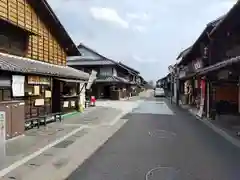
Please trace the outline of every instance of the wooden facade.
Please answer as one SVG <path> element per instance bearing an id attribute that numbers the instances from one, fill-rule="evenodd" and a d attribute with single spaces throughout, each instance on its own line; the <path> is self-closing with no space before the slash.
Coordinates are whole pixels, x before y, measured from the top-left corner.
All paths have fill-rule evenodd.
<path id="1" fill-rule="evenodd" d="M 66 53 L 64 49 L 50 31 L 49 29 L 39 17 L 32 7 L 28 4 L 27 0 L 0 0 L 0 20 L 5 20 L 16 26 L 17 26 L 29 32 L 30 32 L 28 40 L 28 45 L 27 50 L 25 56 L 32 59 L 60 65 L 66 65 Z"/>

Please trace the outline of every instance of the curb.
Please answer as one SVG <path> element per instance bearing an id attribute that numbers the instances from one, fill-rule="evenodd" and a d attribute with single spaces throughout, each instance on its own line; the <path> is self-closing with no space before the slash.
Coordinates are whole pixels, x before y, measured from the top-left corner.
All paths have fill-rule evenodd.
<path id="1" fill-rule="evenodd" d="M 238 147 L 239 149 L 240 147 L 240 141 L 237 139 L 233 137 L 226 132 L 222 129 L 216 126 L 210 122 L 206 119 L 201 119 L 201 118 L 196 116 L 196 119 L 200 120 L 202 122 L 214 131 L 220 135 L 225 139 L 230 142 L 234 145 Z"/>
<path id="2" fill-rule="evenodd" d="M 64 118 L 68 118 L 80 113 L 82 112 L 75 111 L 73 112 L 67 113 L 62 115 L 61 117 Z"/>
<path id="3" fill-rule="evenodd" d="M 215 132 L 223 137 L 223 138 L 231 143 L 237 147 L 240 148 L 240 141 L 237 139 L 233 137 L 226 132 L 222 129 L 218 127 L 212 123 L 207 119 L 205 118 L 201 118 L 194 114 L 188 109 L 186 109 L 186 110 L 198 120 L 200 121 L 210 128 Z M 180 104 L 179 107 L 182 107 L 180 108 L 184 109 L 186 108 L 183 108 Z"/>

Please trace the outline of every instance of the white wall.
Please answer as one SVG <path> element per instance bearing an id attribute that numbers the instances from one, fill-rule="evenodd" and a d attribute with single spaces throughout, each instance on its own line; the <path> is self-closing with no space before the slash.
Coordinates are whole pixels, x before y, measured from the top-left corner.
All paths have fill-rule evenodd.
<path id="1" fill-rule="evenodd" d="M 117 72 L 115 68 L 113 68 L 113 76 L 117 76 Z"/>
<path id="2" fill-rule="evenodd" d="M 99 75 L 106 76 L 111 76 L 115 74 L 116 76 L 117 73 L 115 68 L 114 67 L 114 71 L 112 67 L 104 67 L 100 68 L 100 70 Z"/>
<path id="3" fill-rule="evenodd" d="M 83 48 L 79 48 L 79 50 L 83 57 L 91 57 L 96 59 L 100 59 L 101 57 L 98 55 L 92 52 L 87 49 Z"/>

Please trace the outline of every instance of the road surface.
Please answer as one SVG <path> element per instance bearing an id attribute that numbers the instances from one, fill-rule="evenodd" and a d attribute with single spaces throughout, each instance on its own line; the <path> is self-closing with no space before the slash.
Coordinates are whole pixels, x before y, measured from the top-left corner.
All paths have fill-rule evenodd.
<path id="1" fill-rule="evenodd" d="M 69 176 L 68 180 L 196 180 L 240 180 L 240 150 L 217 134 L 201 122 L 197 120 L 185 111 L 174 106 L 170 106 L 165 99 L 161 99 L 149 98 L 131 113 L 127 114 L 123 119 L 128 119 L 128 122 L 104 144 L 101 148 L 73 173 Z"/>

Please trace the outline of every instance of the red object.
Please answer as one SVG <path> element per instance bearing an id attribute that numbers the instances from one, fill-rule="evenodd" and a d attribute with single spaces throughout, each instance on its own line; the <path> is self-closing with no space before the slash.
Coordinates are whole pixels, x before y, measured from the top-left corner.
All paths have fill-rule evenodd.
<path id="1" fill-rule="evenodd" d="M 205 80 L 201 80 L 201 93 L 202 97 L 206 98 L 205 97 L 205 92 L 206 84 Z"/>
<path id="2" fill-rule="evenodd" d="M 93 106 L 95 106 L 96 99 L 95 96 L 91 96 L 90 100 L 90 104 Z"/>

